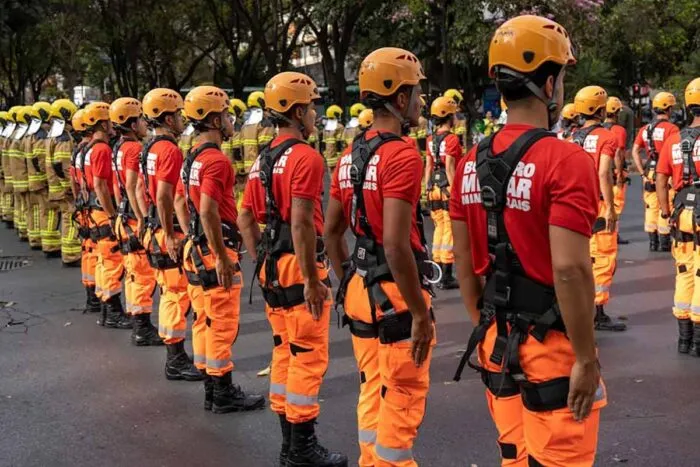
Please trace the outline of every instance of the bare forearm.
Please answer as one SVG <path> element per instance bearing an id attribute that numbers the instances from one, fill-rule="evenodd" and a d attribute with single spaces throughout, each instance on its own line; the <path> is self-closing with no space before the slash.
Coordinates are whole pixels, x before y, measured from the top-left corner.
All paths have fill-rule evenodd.
<path id="1" fill-rule="evenodd" d="M 603 197 L 605 203 L 608 209 L 612 209 L 614 205 L 613 183 L 613 179 L 612 175 L 609 171 L 606 173 L 600 175 L 600 182 L 601 190 Z"/>
<path id="2" fill-rule="evenodd" d="M 670 213 L 669 203 L 668 180 L 668 176 L 664 174 L 657 173 L 656 187 L 656 191 L 659 201 L 661 212 L 666 215 Z"/>
<path id="3" fill-rule="evenodd" d="M 221 220 L 218 209 L 204 210 L 200 216 L 203 230 L 209 245 L 218 257 L 226 255 L 222 231 Z"/>
<path id="4" fill-rule="evenodd" d="M 595 341 L 593 321 L 594 295 L 594 281 L 591 267 L 587 262 L 554 271 L 554 284 L 559 306 L 566 329 L 577 359 L 581 361 L 596 361 Z"/>
<path id="5" fill-rule="evenodd" d="M 189 212 L 186 205 L 186 200 L 184 196 L 180 195 L 176 195 L 174 203 L 175 214 L 182 229 L 185 234 L 189 234 Z"/>
<path id="6" fill-rule="evenodd" d="M 145 197 L 145 188 L 143 183 L 140 177 L 139 177 L 136 184 L 137 202 L 142 213 L 145 217 L 148 213 L 148 204 Z"/>
<path id="7" fill-rule="evenodd" d="M 109 217 L 114 217 L 116 214 L 116 210 L 109 192 L 108 183 L 106 180 L 99 178 L 95 177 L 94 184 L 95 192 L 102 207 Z"/>
<path id="8" fill-rule="evenodd" d="M 452 186 L 454 179 L 456 167 L 455 166 L 455 158 L 447 156 L 446 171 L 446 173 L 449 186 Z"/>
<path id="9" fill-rule="evenodd" d="M 245 246 L 254 262 L 257 260 L 257 246 L 260 241 L 261 236 L 260 229 L 251 211 L 247 209 L 242 209 L 238 216 L 237 223 L 240 232 Z"/>
<path id="10" fill-rule="evenodd" d="M 165 230 L 166 235 L 170 237 L 174 236 L 174 227 L 173 223 L 174 207 L 174 199 L 172 194 L 167 192 L 159 192 L 157 196 L 156 205 L 158 214 L 162 228 Z"/>
<path id="11" fill-rule="evenodd" d="M 480 311 L 477 305 L 479 300 L 483 293 L 482 280 L 474 274 L 469 264 L 465 261 L 455 251 L 455 257 L 456 273 L 464 305 L 469 315 L 472 324 L 476 326 L 479 322 L 480 318 Z"/>
<path id="12" fill-rule="evenodd" d="M 348 248 L 342 233 L 338 234 L 334 234 L 327 236 L 325 240 L 326 244 L 326 248 L 335 276 L 341 279 L 344 273 L 343 264 L 349 256 Z"/>
<path id="13" fill-rule="evenodd" d="M 405 243 L 400 243 L 390 246 L 385 245 L 385 252 L 388 265 L 401 294 L 408 306 L 410 312 L 415 316 L 423 316 L 427 314 L 428 310 L 422 293 L 422 289 L 417 267 L 413 252 L 410 247 L 410 243 L 407 238 Z"/>
<path id="14" fill-rule="evenodd" d="M 644 175 L 644 169 L 643 164 L 641 159 L 640 150 L 638 146 L 634 146 L 632 152 L 632 156 L 636 167 L 640 174 L 640 175 Z"/>
<path id="15" fill-rule="evenodd" d="M 139 203 L 137 193 L 137 180 L 138 175 L 127 170 L 126 181 L 126 190 L 129 203 L 133 212 L 137 219 L 137 220 L 142 221 L 145 215 Z"/>
<path id="16" fill-rule="evenodd" d="M 313 216 L 311 219 L 297 220 L 292 225 L 292 235 L 294 244 L 295 254 L 303 276 L 306 281 L 318 280 L 318 271 L 316 265 L 316 234 L 313 222 Z"/>

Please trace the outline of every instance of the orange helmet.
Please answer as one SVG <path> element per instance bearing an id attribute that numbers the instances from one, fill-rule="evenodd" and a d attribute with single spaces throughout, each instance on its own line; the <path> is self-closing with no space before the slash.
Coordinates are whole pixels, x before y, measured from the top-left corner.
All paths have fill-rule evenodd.
<path id="1" fill-rule="evenodd" d="M 608 114 L 614 114 L 621 110 L 622 106 L 622 103 L 619 98 L 612 96 L 610 96 L 607 101 L 606 106 L 606 110 Z"/>
<path id="2" fill-rule="evenodd" d="M 573 120 L 577 118 L 580 114 L 576 111 L 575 104 L 571 103 L 565 104 L 562 110 L 561 113 L 562 118 L 569 120 Z"/>
<path id="3" fill-rule="evenodd" d="M 180 94 L 173 90 L 165 88 L 157 88 L 148 92 L 143 99 L 143 112 L 148 118 L 155 119 L 159 117 L 164 113 L 174 113 L 180 111 L 184 106 L 183 100 Z"/>
<path id="4" fill-rule="evenodd" d="M 607 101 L 607 92 L 601 86 L 587 86 L 578 91 L 574 100 L 576 112 L 583 115 L 588 116 L 594 115 L 599 109 L 606 107 Z"/>
<path id="5" fill-rule="evenodd" d="M 449 97 L 441 96 L 434 100 L 431 106 L 431 116 L 440 118 L 457 113 L 458 111 L 458 105 L 455 100 Z"/>
<path id="6" fill-rule="evenodd" d="M 85 107 L 83 117 L 83 121 L 86 127 L 90 128 L 92 127 L 101 121 L 110 121 L 110 108 L 109 104 L 102 102 L 94 102 Z"/>
<path id="7" fill-rule="evenodd" d="M 576 63 L 568 33 L 562 26 L 555 22 L 546 18 L 532 15 L 523 15 L 508 20 L 496 30 L 489 46 L 489 75 L 495 78 L 495 68 L 500 66 L 522 73 L 530 73 L 536 70 L 544 63 L 550 61 L 564 66 Z"/>
<path id="8" fill-rule="evenodd" d="M 85 124 L 84 119 L 85 109 L 78 109 L 73 115 L 71 123 L 74 130 L 78 132 L 84 132 L 87 128 Z"/>
<path id="9" fill-rule="evenodd" d="M 373 124 L 373 109 L 366 109 L 359 113 L 358 117 L 359 125 L 362 129 L 366 129 Z"/>
<path id="10" fill-rule="evenodd" d="M 690 106 L 694 105 L 696 106 L 700 106 L 700 78 L 696 78 L 690 82 L 687 86 L 685 90 L 685 105 Z"/>
<path id="11" fill-rule="evenodd" d="M 219 88 L 214 86 L 198 86 L 191 90 L 187 95 L 184 102 L 185 116 L 192 121 L 200 121 L 207 117 L 210 113 L 220 113 L 228 110 L 230 102 L 227 94 Z"/>
<path id="12" fill-rule="evenodd" d="M 390 96 L 397 92 L 400 87 L 406 85 L 415 85 L 425 78 L 421 64 L 414 54 L 406 50 L 398 48 L 387 47 L 378 49 L 369 54 L 362 62 L 359 72 L 359 84 L 360 92 L 363 99 L 369 92 L 384 97 Z"/>
<path id="13" fill-rule="evenodd" d="M 109 113 L 110 119 L 114 124 L 121 125 L 125 123 L 131 118 L 136 118 L 142 116 L 142 107 L 141 102 L 134 98 L 128 97 L 116 99 L 110 106 Z"/>
<path id="14" fill-rule="evenodd" d="M 676 100 L 674 95 L 668 92 L 660 92 L 653 98 L 652 105 L 653 110 L 660 110 L 664 111 L 676 105 Z"/>
<path id="15" fill-rule="evenodd" d="M 304 74 L 296 72 L 283 72 L 276 75 L 268 81 L 265 87 L 264 94 L 264 100 L 267 109 L 280 113 L 285 113 L 296 104 L 309 104 L 320 97 L 317 86 L 313 79 Z"/>

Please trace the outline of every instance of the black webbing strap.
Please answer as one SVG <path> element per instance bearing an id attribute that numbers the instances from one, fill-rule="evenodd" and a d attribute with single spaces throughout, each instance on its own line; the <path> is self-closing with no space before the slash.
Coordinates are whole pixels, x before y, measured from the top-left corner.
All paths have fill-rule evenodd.
<path id="1" fill-rule="evenodd" d="M 680 148 L 683 159 L 683 180 L 684 184 L 692 184 L 696 185 L 700 184 L 700 181 L 693 158 L 694 149 L 695 145 L 700 137 L 700 127 L 684 128 L 680 134 Z"/>
<path id="2" fill-rule="evenodd" d="M 584 128 L 577 129 L 573 134 L 573 142 L 583 148 L 586 138 L 596 129 L 604 126 L 600 123 L 595 124 Z"/>
<path id="3" fill-rule="evenodd" d="M 647 151 L 649 158 L 655 161 L 658 159 L 658 154 L 654 142 L 653 137 L 656 127 L 665 120 L 662 120 L 655 119 L 647 125 L 646 139 L 647 147 Z"/>
<path id="4" fill-rule="evenodd" d="M 152 146 L 161 141 L 168 141 L 177 147 L 177 141 L 170 135 L 157 135 L 146 144 L 143 149 L 140 158 L 141 171 L 143 175 L 145 192 L 150 204 L 155 206 L 155 202 L 150 195 L 149 185 L 148 162 L 148 155 Z"/>

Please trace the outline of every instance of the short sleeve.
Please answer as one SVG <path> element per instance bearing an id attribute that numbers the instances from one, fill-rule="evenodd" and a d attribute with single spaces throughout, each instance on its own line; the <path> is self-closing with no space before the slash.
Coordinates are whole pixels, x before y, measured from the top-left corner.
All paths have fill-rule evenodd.
<path id="1" fill-rule="evenodd" d="M 123 160 L 123 166 L 125 170 L 131 170 L 129 171 L 139 172 L 140 163 L 140 159 L 141 149 L 139 145 L 135 144 L 130 145 L 129 149 L 125 152 Z"/>
<path id="2" fill-rule="evenodd" d="M 450 191 L 451 189 L 449 204 L 449 212 L 451 219 L 459 221 L 465 221 L 466 223 L 467 217 L 465 208 L 461 202 L 461 188 L 464 175 L 465 166 L 470 156 L 462 158 L 457 164 L 454 179 Z"/>
<path id="3" fill-rule="evenodd" d="M 626 147 L 627 136 L 627 132 L 623 127 L 619 126 L 618 125 L 619 130 L 617 133 L 617 137 L 618 147 L 619 149 L 624 151 Z"/>
<path id="4" fill-rule="evenodd" d="M 296 162 L 291 177 L 291 194 L 292 198 L 299 198 L 313 201 L 319 197 L 323 187 L 323 178 L 325 167 L 323 159 L 321 155 L 311 150 L 306 150 Z"/>
<path id="5" fill-rule="evenodd" d="M 91 155 L 92 175 L 101 179 L 112 180 L 113 173 L 112 168 L 112 163 L 111 152 L 107 146 L 101 143 L 98 147 L 94 148 Z"/>
<path id="6" fill-rule="evenodd" d="M 241 203 L 241 208 L 251 211 L 253 210 L 252 192 L 253 188 L 253 182 L 249 179 L 245 186 Z"/>
<path id="7" fill-rule="evenodd" d="M 644 136 L 644 132 L 647 127 L 648 126 L 643 126 L 638 132 L 636 137 L 633 144 L 641 147 L 645 146 Z"/>
<path id="8" fill-rule="evenodd" d="M 337 164 L 333 172 L 331 179 L 330 196 L 334 199 L 338 201 L 342 202 L 341 192 L 340 188 L 339 179 L 339 171 L 342 164 Z"/>
<path id="9" fill-rule="evenodd" d="M 183 182 L 181 178 L 179 178 L 176 187 L 176 194 L 183 196 L 185 196 L 185 191 Z"/>
<path id="10" fill-rule="evenodd" d="M 446 139 L 446 149 L 445 147 L 446 154 L 458 160 L 462 157 L 463 151 L 458 137 L 454 134 L 450 134 Z"/>
<path id="11" fill-rule="evenodd" d="M 159 157 L 158 161 L 158 165 L 156 173 L 156 179 L 159 181 L 163 181 L 172 185 L 176 185 L 179 178 L 183 162 L 182 154 L 179 148 L 174 145 L 168 145 L 169 149 L 163 154 L 167 157 Z"/>
<path id="12" fill-rule="evenodd" d="M 602 144 L 600 152 L 601 156 L 606 155 L 614 159 L 618 146 L 617 141 L 613 134 L 605 139 Z"/>
<path id="13" fill-rule="evenodd" d="M 386 198 L 393 198 L 403 200 L 412 204 L 417 203 L 420 197 L 422 173 L 423 168 L 422 161 L 416 150 L 409 147 L 403 146 L 396 155 L 387 159 L 380 171 L 382 196 Z"/>
<path id="14" fill-rule="evenodd" d="M 590 237 L 592 233 L 592 227 L 597 215 L 599 195 L 598 179 L 593 159 L 581 149 L 577 149 L 568 156 L 560 158 L 549 174 L 548 181 L 551 202 L 548 223 Z"/>
<path id="15" fill-rule="evenodd" d="M 671 138 L 667 139 L 659 155 L 659 158 L 656 169 L 656 172 L 667 176 L 673 176 L 672 165 L 672 148 L 676 141 L 676 137 Z"/>
<path id="16" fill-rule="evenodd" d="M 201 179 L 200 191 L 213 199 L 220 204 L 226 192 L 226 182 L 232 175 L 232 168 L 228 160 L 221 158 L 208 163 L 205 169 L 200 175 Z"/>

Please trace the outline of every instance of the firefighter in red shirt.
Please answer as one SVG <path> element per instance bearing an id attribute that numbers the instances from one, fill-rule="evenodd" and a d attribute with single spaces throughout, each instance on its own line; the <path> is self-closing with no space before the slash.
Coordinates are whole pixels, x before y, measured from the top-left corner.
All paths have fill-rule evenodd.
<path id="1" fill-rule="evenodd" d="M 614 205 L 614 171 L 615 159 L 618 153 L 618 140 L 612 132 L 601 125 L 606 116 L 607 92 L 600 86 L 588 86 L 578 91 L 575 98 L 576 109 L 582 120 L 582 126 L 573 133 L 572 140 L 593 157 L 598 175 L 601 195 L 598 212 L 591 239 L 591 254 L 595 285 L 595 327 L 600 330 L 623 331 L 627 328 L 624 323 L 612 319 L 605 313 L 604 308 L 609 301 L 610 291 L 617 258 L 617 211 Z"/>
<path id="2" fill-rule="evenodd" d="M 257 262 L 258 279 L 266 302 L 266 312 L 272 328 L 274 345 L 270 379 L 270 400 L 272 410 L 279 415 L 282 433 L 281 465 L 346 466 L 348 458 L 340 453 L 330 452 L 318 443 L 314 434 L 314 426 L 320 411 L 318 399 L 322 381 L 328 365 L 329 324 L 331 308 L 331 292 L 322 239 L 323 229 L 322 196 L 325 167 L 323 156 L 305 142 L 313 130 L 316 117 L 315 101 L 320 98 L 316 83 L 306 75 L 294 72 L 284 72 L 273 77 L 265 87 L 265 105 L 273 124 L 279 128 L 279 135 L 261 153 L 253 165 L 245 190 L 239 225 L 248 250 Z M 262 236 L 257 224 L 267 224 Z"/>
<path id="3" fill-rule="evenodd" d="M 182 97 L 175 91 L 158 87 L 146 94 L 143 100 L 143 112 L 156 135 L 145 146 L 141 156 L 141 181 L 147 200 L 147 207 L 143 242 L 149 262 L 156 271 L 156 279 L 160 287 L 159 318 L 159 334 L 166 344 L 167 354 L 165 369 L 166 379 L 173 380 L 200 381 L 205 378 L 192 362 L 184 348 L 187 323 L 186 314 L 191 306 L 187 290 L 187 279 L 182 269 L 181 255 L 186 226 L 177 220 L 187 218 L 184 203 L 176 205 L 175 196 L 183 161 L 183 157 L 176 139 L 185 129 L 182 115 L 183 103 Z"/>
<path id="4" fill-rule="evenodd" d="M 460 143 L 460 138 L 453 133 L 458 105 L 452 98 L 442 96 L 435 99 L 431 106 L 431 114 L 434 130 L 432 135 L 428 137 L 426 144 L 426 159 L 424 181 L 427 191 L 427 198 L 435 228 L 433 236 L 432 255 L 442 272 L 442 280 L 436 285 L 442 289 L 448 290 L 458 288 L 457 282 L 453 275 L 453 239 L 449 214 L 449 191 L 454 178 L 456 164 L 463 154 L 463 149 Z"/>
<path id="5" fill-rule="evenodd" d="M 117 215 L 113 181 L 112 152 L 109 143 L 113 130 L 109 115 L 109 105 L 103 102 L 96 102 L 88 105 L 85 109 L 83 120 L 92 135 L 90 143 L 85 149 L 83 168 L 88 193 L 87 204 L 90 211 L 90 234 L 92 241 L 96 243 L 97 261 L 95 273 L 96 293 L 102 302 L 102 318 L 100 322 L 103 326 L 122 329 L 132 329 L 132 322 L 124 312 L 121 303 L 122 278 L 124 273 L 123 260 L 114 231 L 114 225 Z"/>
<path id="6" fill-rule="evenodd" d="M 143 191 L 137 192 L 142 146 L 140 140 L 147 136 L 147 126 L 142 113 L 142 105 L 137 99 L 126 97 L 115 100 L 110 106 L 110 118 L 119 138 L 113 148 L 113 163 L 115 192 L 118 204 L 118 215 L 115 225 L 115 232 L 120 244 L 121 251 L 124 256 L 125 278 L 124 284 L 126 311 L 133 319 L 132 343 L 137 346 L 162 345 L 164 344 L 151 320 L 154 293 L 156 285 L 155 272 L 151 267 L 139 238 L 144 226 L 145 198 Z"/>
<path id="7" fill-rule="evenodd" d="M 233 117 L 228 113 L 229 99 L 225 92 L 214 86 L 198 86 L 188 93 L 184 103 L 185 113 L 196 131 L 193 147 L 188 152 L 178 190 L 186 198 L 187 214 L 178 218 L 188 221 L 188 238 L 184 253 L 184 260 L 188 270 L 197 274 L 203 293 L 203 308 L 196 313 L 202 313 L 206 324 L 203 354 L 205 358 L 205 409 L 211 403 L 211 411 L 219 414 L 257 409 L 264 407 L 264 397 L 244 393 L 238 385 L 232 383 L 231 373 L 234 366 L 231 360 L 231 348 L 237 337 L 240 323 L 240 296 L 243 285 L 238 253 L 241 241 L 236 223 L 237 217 L 236 202 L 233 192 L 235 184 L 235 173 L 229 158 L 220 150 L 222 142 L 233 135 Z"/>
<path id="8" fill-rule="evenodd" d="M 613 187 L 615 209 L 619 217 L 622 213 L 625 205 L 626 190 L 630 180 L 626 157 L 627 131 L 624 126 L 620 125 L 618 121 L 619 114 L 622 108 L 622 103 L 618 97 L 610 96 L 606 104 L 607 117 L 603 123 L 603 127 L 613 132 L 616 138 L 617 144 L 617 150 L 615 158 L 614 186 Z M 618 231 L 618 244 L 627 244 L 630 242 L 621 239 Z"/>
<path id="9" fill-rule="evenodd" d="M 700 189 L 700 92 L 700 78 L 696 78 L 687 85 L 685 92 L 685 104 L 689 114 L 693 115 L 693 122 L 678 134 L 670 135 L 660 153 L 657 169 L 657 191 L 662 217 L 671 218 L 673 245 L 672 253 L 676 263 L 676 274 L 673 313 L 678 321 L 679 330 L 678 345 L 678 352 L 700 357 L 700 249 L 698 244 L 696 215 L 700 210 Z M 675 198 L 670 201 L 668 185 L 669 177 L 673 180 L 673 189 L 676 193 Z"/>
<path id="10" fill-rule="evenodd" d="M 570 141 L 573 133 L 578 127 L 579 114 L 576 110 L 574 103 L 569 103 L 563 106 L 561 113 L 561 127 L 557 135 L 559 139 Z"/>
<path id="11" fill-rule="evenodd" d="M 100 298 L 96 294 L 95 278 L 97 259 L 97 252 L 96 245 L 90 237 L 90 209 L 87 204 L 87 187 L 83 169 L 86 146 L 90 143 L 91 135 L 83 120 L 85 109 L 78 109 L 71 120 L 75 136 L 79 139 L 71 158 L 71 167 L 70 171 L 71 187 L 75 201 L 75 209 L 73 217 L 78 225 L 78 235 L 81 240 L 81 270 L 82 282 L 86 292 L 86 306 L 84 312 L 97 313 L 102 309 Z"/>
<path id="12" fill-rule="evenodd" d="M 433 272 L 423 234 L 420 202 L 423 167 L 420 153 L 401 138 L 402 128 L 418 125 L 421 108 L 421 80 L 425 79 L 420 62 L 411 52 L 396 48 L 381 48 L 368 55 L 362 62 L 359 72 L 360 98 L 374 112 L 374 124 L 345 153 L 333 174 L 325 227 L 326 246 L 336 275 L 342 278 L 337 297 L 345 312 L 343 320 L 350 328 L 355 355 L 360 373 L 360 395 L 357 409 L 360 451 L 359 466 L 416 466 L 411 449 L 424 415 L 430 380 L 429 373 L 431 352 L 435 342 L 429 279 Z M 343 235 L 349 227 L 357 238 L 351 258 Z"/>
<path id="13" fill-rule="evenodd" d="M 508 106 L 508 122 L 499 132 L 477 145 L 458 165 L 449 206 L 453 224 L 457 273 L 464 302 L 475 328 L 455 379 L 459 378 L 466 362 L 481 373 L 489 409 L 498 430 L 502 464 L 557 467 L 592 466 L 595 458 L 600 410 L 606 403 L 606 393 L 600 377 L 592 314 L 594 291 L 589 242 L 599 203 L 598 179 L 593 158 L 577 146 L 557 139 L 551 132 L 563 103 L 565 66 L 575 63 L 568 34 L 561 25 L 542 17 L 527 15 L 510 19 L 496 30 L 489 48 L 489 71 Z M 469 360 L 475 349 L 478 353 L 478 364 Z"/>
<path id="14" fill-rule="evenodd" d="M 632 153 L 634 162 L 642 178 L 644 191 L 643 196 L 645 204 L 645 231 L 649 234 L 650 244 L 649 251 L 671 251 L 670 230 L 668 219 L 661 216 L 658 198 L 656 190 L 656 170 L 659 154 L 664 144 L 670 136 L 679 132 L 678 127 L 669 121 L 672 110 L 676 103 L 676 98 L 669 92 L 660 92 L 652 99 L 652 107 L 655 114 L 655 119 L 640 129 L 634 141 Z M 648 156 L 646 162 L 642 164 L 640 152 L 643 148 Z"/>

